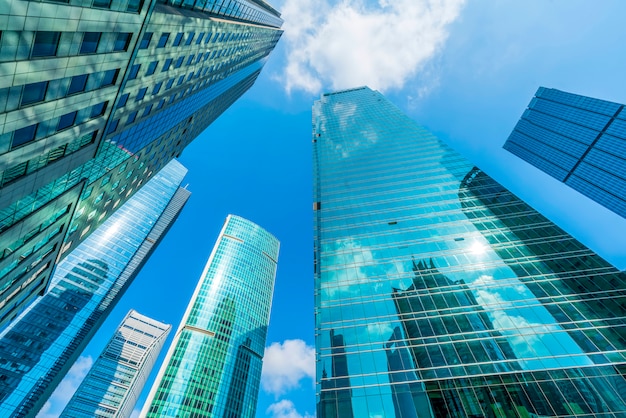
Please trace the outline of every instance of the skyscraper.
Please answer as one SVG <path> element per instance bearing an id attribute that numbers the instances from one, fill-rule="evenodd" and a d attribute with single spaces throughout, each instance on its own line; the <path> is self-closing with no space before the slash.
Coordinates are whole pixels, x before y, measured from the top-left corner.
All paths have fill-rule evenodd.
<path id="1" fill-rule="evenodd" d="M 314 203 L 314 248 L 318 416 L 453 417 L 626 416 L 626 274 L 620 272 L 541 215 L 406 116 L 379 93 L 364 87 L 324 95 L 313 105 Z"/>
<path id="2" fill-rule="evenodd" d="M 46 288 L 56 261 L 75 248 L 113 212 L 174 157 L 253 84 L 282 32 L 280 14 L 262 0 L 200 1 L 158 0 L 96 0 L 40 1 L 0 0 L 0 21 L 4 23 L 0 40 L 0 249 L 0 327 L 8 322 Z"/>
<path id="3" fill-rule="evenodd" d="M 90 418 L 99 417 L 129 418 L 136 403 L 169 333 L 171 326 L 157 321 L 131 310 L 126 316 L 101 354 L 93 365 L 61 415 L 74 418 L 81 417 Z"/>
<path id="4" fill-rule="evenodd" d="M 616 213 L 626 218 L 626 112 L 624 105 L 547 88 L 540 87 L 507 140 L 504 145 L 505 149 Z"/>
<path id="5" fill-rule="evenodd" d="M 179 214 L 190 194 L 187 190 L 180 188 L 186 169 L 176 161 L 172 161 L 156 175 L 87 239 L 58 265 L 49 290 L 44 296 L 36 301 L 13 322 L 0 333 L 0 416 L 20 417 L 33 415 L 42 407 L 128 287 L 151 253 Z"/>
<path id="6" fill-rule="evenodd" d="M 196 416 L 234 418 L 255 416 L 266 336 L 269 319 L 279 247 L 277 239 L 257 225 L 240 217 L 229 215 L 226 220 L 157 377 L 140 416 L 157 417 Z"/>

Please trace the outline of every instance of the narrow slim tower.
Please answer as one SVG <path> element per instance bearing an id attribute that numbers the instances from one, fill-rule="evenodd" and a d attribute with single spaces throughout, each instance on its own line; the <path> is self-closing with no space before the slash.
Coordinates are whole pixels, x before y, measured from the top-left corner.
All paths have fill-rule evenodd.
<path id="1" fill-rule="evenodd" d="M 626 218 L 626 110 L 624 105 L 544 87 L 540 87 L 505 143 L 503 148 L 623 217 Z"/>
<path id="2" fill-rule="evenodd" d="M 229 215 L 227 218 L 165 359 L 141 413 L 142 417 L 254 417 L 256 408 L 267 329 L 269 319 L 279 248 L 278 240 L 260 227 L 240 217 Z"/>
<path id="3" fill-rule="evenodd" d="M 157 321 L 131 310 L 126 316 L 101 354 L 86 376 L 61 415 L 63 417 L 106 418 L 110 417 L 121 418 L 127 418 L 131 416 L 134 407 L 169 333 L 171 326 Z"/>
<path id="4" fill-rule="evenodd" d="M 132 282 L 147 259 L 169 229 L 189 198 L 190 192 L 179 186 L 188 170 L 174 159 L 86 240 L 60 263 L 52 279 L 50 290 L 41 298 L 36 301 L 8 327 L 0 333 L 0 416 L 21 417 L 32 416 L 39 411 Z"/>
<path id="5" fill-rule="evenodd" d="M 341 417 L 515 417 L 580 416 L 609 417 L 626 416 L 626 275 L 603 260 L 403 114 L 379 93 L 364 87 L 323 95 L 313 106 L 315 303 L 318 418 Z"/>

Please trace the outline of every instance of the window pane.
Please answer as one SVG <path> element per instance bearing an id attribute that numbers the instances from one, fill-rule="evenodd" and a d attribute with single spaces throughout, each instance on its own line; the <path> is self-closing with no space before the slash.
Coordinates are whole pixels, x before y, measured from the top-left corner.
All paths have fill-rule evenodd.
<path id="1" fill-rule="evenodd" d="M 147 87 L 144 87 L 139 90 L 136 97 L 136 101 L 139 101 L 143 99 L 144 98 L 147 91 Z"/>
<path id="2" fill-rule="evenodd" d="M 167 58 L 163 66 L 162 71 L 163 72 L 168 71 L 170 67 L 173 60 L 172 58 Z"/>
<path id="3" fill-rule="evenodd" d="M 93 106 L 92 107 L 91 116 L 89 117 L 94 118 L 103 115 L 106 110 L 107 104 L 106 100 L 105 102 L 100 103 Z"/>
<path id="4" fill-rule="evenodd" d="M 33 83 L 25 85 L 22 95 L 21 102 L 21 106 L 39 102 L 44 100 L 46 91 L 49 82 L 45 81 L 43 82 Z"/>
<path id="5" fill-rule="evenodd" d="M 135 79 L 137 77 L 141 64 L 136 64 L 131 67 L 129 75 L 129 80 Z"/>
<path id="6" fill-rule="evenodd" d="M 144 49 L 148 48 L 149 45 L 153 34 L 152 32 L 146 32 L 144 35 L 139 47 L 140 49 Z"/>
<path id="7" fill-rule="evenodd" d="M 119 123 L 119 119 L 116 119 L 110 124 L 108 130 L 107 129 L 107 134 L 114 132 L 117 128 Z"/>
<path id="8" fill-rule="evenodd" d="M 69 95 L 84 91 L 87 80 L 88 75 L 86 74 L 82 74 L 84 75 L 73 76 L 68 91 L 67 95 Z"/>
<path id="9" fill-rule="evenodd" d="M 102 33 L 96 32 L 85 32 L 82 43 L 80 49 L 79 54 L 95 53 L 97 49 L 101 34 Z"/>
<path id="10" fill-rule="evenodd" d="M 162 82 L 156 83 L 153 89 L 152 94 L 155 95 L 159 92 L 162 85 Z"/>
<path id="11" fill-rule="evenodd" d="M 119 69 L 115 69 L 113 70 L 109 70 L 105 72 L 101 85 L 101 87 L 109 86 L 110 85 L 114 85 L 116 82 L 117 77 L 119 73 Z"/>
<path id="12" fill-rule="evenodd" d="M 37 31 L 35 37 L 34 44 L 33 46 L 32 57 L 37 57 L 54 56 L 56 52 L 59 41 L 60 36 L 60 32 L 44 31 Z"/>
<path id="13" fill-rule="evenodd" d="M 157 48 L 161 48 L 165 46 L 169 37 L 170 34 L 168 33 L 163 33 L 161 36 L 157 45 Z"/>
<path id="14" fill-rule="evenodd" d="M 59 122 L 57 126 L 57 131 L 62 131 L 60 130 L 66 129 L 72 126 L 74 123 L 77 114 L 77 110 L 64 115 L 60 117 Z"/>
<path id="15" fill-rule="evenodd" d="M 100 8 L 110 8 L 111 2 L 111 0 L 94 0 L 93 3 L 93 7 Z"/>
<path id="16" fill-rule="evenodd" d="M 158 61 L 154 61 L 150 63 L 146 72 L 146 75 L 150 75 L 154 74 L 155 71 L 158 63 Z"/>
<path id="17" fill-rule="evenodd" d="M 117 108 L 120 108 L 125 106 L 127 102 L 129 97 L 129 93 L 126 93 L 121 96 L 119 101 L 117 105 Z"/>
<path id="18" fill-rule="evenodd" d="M 14 132 L 13 139 L 11 147 L 12 149 L 16 147 L 24 144 L 34 140 L 38 124 L 33 125 L 29 126 L 19 129 Z"/>
<path id="19" fill-rule="evenodd" d="M 126 51 L 128 47 L 132 34 L 133 33 L 119 33 L 115 42 L 113 51 Z"/>
<path id="20" fill-rule="evenodd" d="M 127 124 L 133 123 L 135 120 L 138 112 L 136 111 L 133 112 L 128 115 L 128 117 L 126 123 Z"/>
<path id="21" fill-rule="evenodd" d="M 128 3 L 126 11 L 133 12 L 139 12 L 141 8 L 142 4 L 142 1 L 140 0 L 129 0 Z"/>
<path id="22" fill-rule="evenodd" d="M 183 33 L 178 33 L 175 38 L 174 43 L 173 41 L 173 46 L 179 46 L 181 43 L 183 35 Z"/>
<path id="23" fill-rule="evenodd" d="M 192 42 L 195 35 L 195 32 L 191 32 L 188 36 L 188 37 L 186 41 L 185 45 L 190 45 Z"/>

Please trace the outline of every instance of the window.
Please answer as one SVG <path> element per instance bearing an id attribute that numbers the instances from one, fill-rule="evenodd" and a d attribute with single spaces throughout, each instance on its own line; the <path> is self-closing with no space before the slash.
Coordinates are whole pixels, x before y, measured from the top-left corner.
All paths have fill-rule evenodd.
<path id="1" fill-rule="evenodd" d="M 178 33 L 175 38 L 173 44 L 173 46 L 179 46 L 181 43 L 183 35 L 183 33 Z"/>
<path id="2" fill-rule="evenodd" d="M 145 96 L 148 88 L 146 87 L 142 87 L 138 92 L 135 101 L 139 101 L 143 99 Z"/>
<path id="3" fill-rule="evenodd" d="M 139 47 L 139 49 L 147 49 L 150 43 L 153 33 L 151 32 L 146 32 L 143 37 Z"/>
<path id="4" fill-rule="evenodd" d="M 107 134 L 109 134 L 116 131 L 119 124 L 119 119 L 116 119 L 110 124 L 108 130 L 107 129 Z"/>
<path id="5" fill-rule="evenodd" d="M 111 175 L 109 174 L 103 178 L 101 182 L 101 186 L 104 186 L 109 183 L 111 179 Z M 89 196 L 83 196 L 83 200 L 88 197 Z M 93 187 L 92 188 L 93 190 Z"/>
<path id="6" fill-rule="evenodd" d="M 174 68 L 178 68 L 181 67 L 184 60 L 184 56 L 182 56 L 178 58 L 174 65 Z"/>
<path id="7" fill-rule="evenodd" d="M 191 65 L 191 63 L 192 63 L 195 56 L 194 54 L 191 54 L 188 59 L 186 65 Z"/>
<path id="8" fill-rule="evenodd" d="M 185 45 L 190 45 L 192 42 L 195 35 L 195 32 L 191 32 L 188 36 L 187 41 L 186 39 Z"/>
<path id="9" fill-rule="evenodd" d="M 76 118 L 77 112 L 78 111 L 74 111 L 64 115 L 59 118 L 59 120 L 56 131 L 60 131 L 66 129 L 70 127 L 74 124 Z"/>
<path id="10" fill-rule="evenodd" d="M 38 124 L 34 124 L 14 131 L 13 138 L 11 146 L 11 150 L 21 145 L 25 144 L 34 140 L 38 126 Z"/>
<path id="11" fill-rule="evenodd" d="M 127 118 L 126 124 L 130 124 L 134 122 L 136 118 L 138 112 L 137 111 L 133 111 L 135 112 L 130 113 Z"/>
<path id="12" fill-rule="evenodd" d="M 167 84 L 166 85 L 166 90 L 171 88 L 175 80 L 173 77 L 172 79 L 168 80 Z"/>
<path id="13" fill-rule="evenodd" d="M 20 106 L 23 106 L 43 101 L 44 100 L 48 85 L 47 81 L 42 82 L 34 83 L 25 85 L 22 93 L 21 102 Z"/>
<path id="14" fill-rule="evenodd" d="M 34 57 L 38 57 L 55 56 L 56 54 L 61 32 L 45 31 L 38 31 L 35 36 L 33 48 L 31 56 Z"/>
<path id="15" fill-rule="evenodd" d="M 153 89 L 152 94 L 155 95 L 159 92 L 163 83 L 164 82 L 160 82 L 156 84 L 155 85 Z"/>
<path id="16" fill-rule="evenodd" d="M 132 35 L 132 33 L 119 33 L 115 42 L 114 45 L 113 51 L 126 51 L 129 45 Z"/>
<path id="17" fill-rule="evenodd" d="M 142 1 L 140 0 L 129 0 L 128 3 L 126 10 L 126 11 L 131 12 L 139 12 L 142 6 Z"/>
<path id="18" fill-rule="evenodd" d="M 131 80 L 136 79 L 140 68 L 141 66 L 141 64 L 136 64 L 131 67 L 128 79 Z"/>
<path id="19" fill-rule="evenodd" d="M 142 117 L 145 117 L 149 115 L 152 109 L 153 105 L 152 104 L 147 107 L 146 108 L 144 111 L 142 115 Z"/>
<path id="20" fill-rule="evenodd" d="M 96 53 L 98 45 L 100 40 L 101 34 L 100 32 L 84 32 L 83 38 L 79 52 L 79 54 L 85 54 Z"/>
<path id="21" fill-rule="evenodd" d="M 157 48 L 164 48 L 168 40 L 170 33 L 162 33 L 158 43 L 157 46 Z"/>
<path id="22" fill-rule="evenodd" d="M 164 105 L 165 103 L 165 99 L 161 99 L 157 105 L 155 109 L 157 110 L 161 109 Z"/>
<path id="23" fill-rule="evenodd" d="M 103 87 L 110 86 L 114 85 L 117 80 L 117 76 L 120 72 L 119 68 L 114 69 L 116 70 L 109 70 L 104 72 L 104 76 L 102 78 L 102 82 L 99 87 Z"/>
<path id="24" fill-rule="evenodd" d="M 168 58 L 165 62 L 162 69 L 162 72 L 166 72 L 170 67 L 173 60 L 174 59 Z"/>
<path id="25" fill-rule="evenodd" d="M 129 97 L 129 93 L 126 93 L 121 96 L 119 101 L 117 105 L 117 108 L 120 108 L 125 106 L 127 102 Z"/>
<path id="26" fill-rule="evenodd" d="M 158 61 L 154 61 L 150 63 L 146 71 L 146 75 L 149 75 L 147 76 L 154 74 L 157 66 L 158 65 Z"/>
<path id="27" fill-rule="evenodd" d="M 92 107 L 90 118 L 93 118 L 101 116 L 105 113 L 108 102 L 106 101 L 101 103 L 100 103 L 93 106 Z"/>
<path id="28" fill-rule="evenodd" d="M 106 8 L 106 9 L 110 8 L 111 4 L 111 0 L 94 0 L 93 3 L 93 7 L 98 8 Z"/>
<path id="29" fill-rule="evenodd" d="M 88 76 L 87 74 L 82 74 L 84 75 L 79 75 L 72 77 L 67 93 L 67 95 L 70 95 L 82 92 L 86 89 L 85 88 Z"/>
<path id="30" fill-rule="evenodd" d="M 188 76 L 187 81 L 189 81 L 193 78 L 194 72 L 191 72 Z"/>
<path id="31" fill-rule="evenodd" d="M 185 76 L 183 75 L 182 74 L 179 78 L 177 85 L 179 85 L 183 83 L 184 81 Z"/>
<path id="32" fill-rule="evenodd" d="M 198 37 L 196 41 L 196 45 L 199 45 L 201 42 L 205 34 L 204 32 L 201 32 Z"/>

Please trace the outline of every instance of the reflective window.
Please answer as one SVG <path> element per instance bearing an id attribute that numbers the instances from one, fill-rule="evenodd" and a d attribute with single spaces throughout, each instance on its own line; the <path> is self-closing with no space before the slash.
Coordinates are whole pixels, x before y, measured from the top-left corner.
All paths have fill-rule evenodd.
<path id="1" fill-rule="evenodd" d="M 101 35 L 101 32 L 84 32 L 83 38 L 79 52 L 79 54 L 84 54 L 95 53 L 97 50 Z"/>
<path id="2" fill-rule="evenodd" d="M 154 85 L 154 87 L 152 93 L 154 95 L 158 94 L 158 93 L 160 90 L 163 83 L 164 82 L 159 82 Z"/>
<path id="3" fill-rule="evenodd" d="M 164 48 L 168 40 L 170 33 L 162 33 L 158 43 L 157 46 L 157 48 Z"/>
<path id="4" fill-rule="evenodd" d="M 120 108 L 125 106 L 127 102 L 129 97 L 129 93 L 126 93 L 121 96 L 119 101 L 117 105 L 117 108 Z"/>
<path id="5" fill-rule="evenodd" d="M 91 116 L 89 117 L 93 118 L 98 117 L 103 115 L 106 110 L 107 104 L 109 102 L 104 102 L 100 103 L 93 106 L 92 107 Z"/>
<path id="6" fill-rule="evenodd" d="M 93 3 L 93 7 L 98 8 L 106 8 L 106 9 L 110 8 L 112 0 L 94 0 Z"/>
<path id="7" fill-rule="evenodd" d="M 143 99 L 145 96 L 148 88 L 146 87 L 142 87 L 138 92 L 135 101 L 139 101 Z"/>
<path id="8" fill-rule="evenodd" d="M 128 0 L 128 4 L 126 10 L 126 11 L 131 12 L 139 12 L 142 6 L 143 1 L 141 0 Z"/>
<path id="9" fill-rule="evenodd" d="M 158 61 L 152 61 L 148 66 L 147 70 L 146 71 L 146 75 L 151 75 L 155 73 L 157 65 L 158 65 Z"/>
<path id="10" fill-rule="evenodd" d="M 103 87 L 115 84 L 119 73 L 119 69 L 112 69 L 114 70 L 109 70 L 104 73 L 103 79 L 101 85 L 101 87 Z"/>
<path id="11" fill-rule="evenodd" d="M 192 42 L 194 38 L 195 34 L 195 32 L 191 32 L 188 36 L 186 41 L 185 44 L 186 45 L 190 45 Z"/>
<path id="12" fill-rule="evenodd" d="M 183 37 L 183 33 L 178 33 L 175 38 L 172 46 L 179 46 L 181 43 Z"/>
<path id="13" fill-rule="evenodd" d="M 74 124 L 76 118 L 77 112 L 78 111 L 74 111 L 64 115 L 60 117 L 56 130 L 59 131 L 66 129 L 70 127 Z"/>
<path id="14" fill-rule="evenodd" d="M 129 76 L 128 78 L 129 80 L 136 79 L 140 68 L 141 66 L 141 64 L 136 64 L 132 66 L 129 72 Z"/>
<path id="15" fill-rule="evenodd" d="M 147 49 L 149 46 L 153 33 L 151 32 L 146 32 L 143 37 L 139 47 L 139 49 Z"/>
<path id="16" fill-rule="evenodd" d="M 38 31 L 36 33 L 31 56 L 34 57 L 38 57 L 55 56 L 56 54 L 61 32 L 45 31 Z"/>
<path id="17" fill-rule="evenodd" d="M 113 51 L 126 51 L 129 45 L 132 35 L 132 33 L 120 33 L 117 37 L 116 42 L 115 40 Z"/>
<path id="18" fill-rule="evenodd" d="M 163 68 L 161 70 L 162 74 L 163 73 L 170 69 L 170 67 L 172 64 L 172 58 L 167 58 L 163 64 Z"/>
<path id="19" fill-rule="evenodd" d="M 23 106 L 43 101 L 44 100 L 48 84 L 47 80 L 42 82 L 34 83 L 25 85 L 22 93 L 21 102 L 21 106 Z"/>
<path id="20" fill-rule="evenodd" d="M 87 82 L 88 76 L 87 74 L 82 74 L 84 75 L 79 75 L 72 77 L 68 90 L 67 95 L 70 95 L 85 91 L 84 90 Z"/>
<path id="21" fill-rule="evenodd" d="M 39 124 L 34 124 L 14 131 L 13 138 L 11 146 L 12 149 L 19 146 L 32 141 L 35 139 L 36 132 Z"/>

